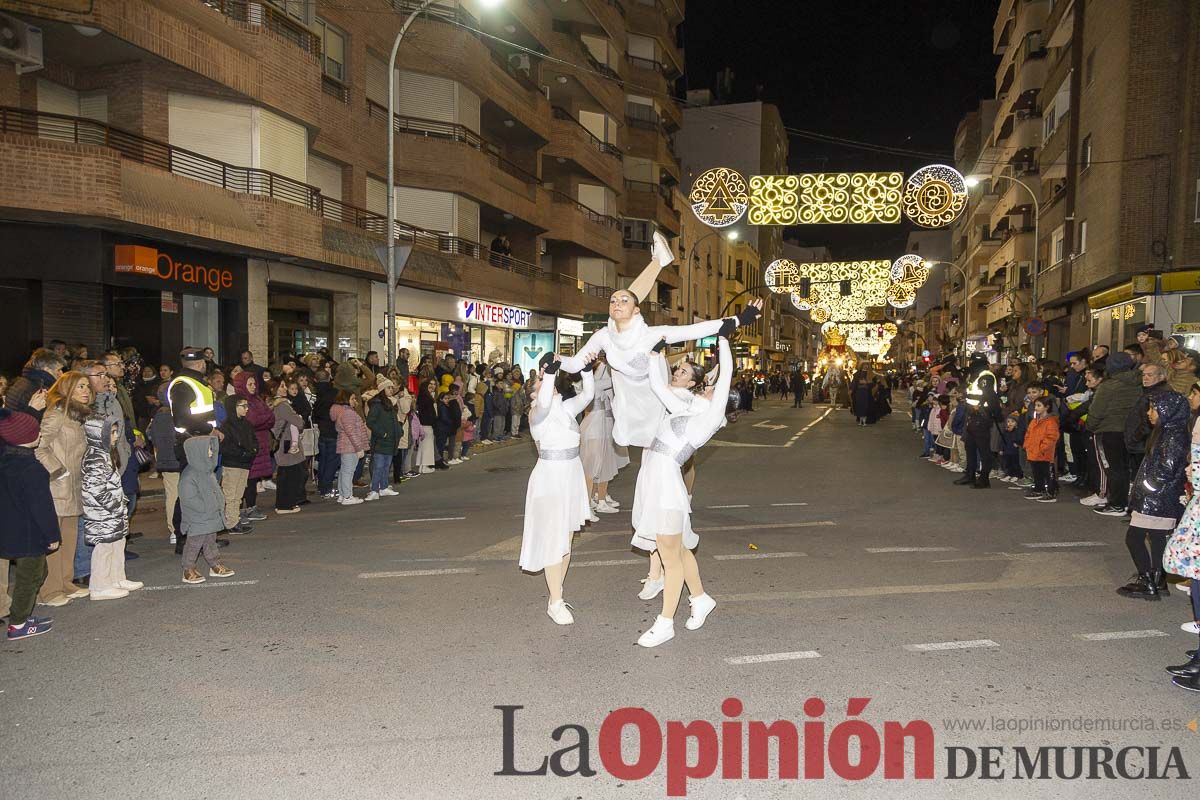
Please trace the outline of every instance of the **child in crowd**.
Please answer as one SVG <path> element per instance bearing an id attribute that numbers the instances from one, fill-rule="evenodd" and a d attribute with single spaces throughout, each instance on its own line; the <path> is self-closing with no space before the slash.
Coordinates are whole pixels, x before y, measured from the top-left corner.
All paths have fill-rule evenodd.
<path id="1" fill-rule="evenodd" d="M 86 447 L 81 470 L 81 504 L 84 536 L 87 544 L 92 546 L 89 588 L 91 600 L 118 599 L 143 586 L 142 582 L 128 580 L 125 570 L 125 539 L 129 531 L 126 499 L 122 486 L 120 473 L 115 466 L 119 460 L 114 450 L 121 434 L 120 428 L 101 417 L 90 417 L 84 424 Z"/>
<path id="2" fill-rule="evenodd" d="M 1033 473 L 1034 486 L 1023 496 L 1028 499 L 1046 503 L 1053 503 L 1057 501 L 1058 487 L 1055 459 L 1057 446 L 1060 434 L 1057 414 L 1053 413 L 1051 398 L 1043 396 L 1034 401 L 1032 415 L 1028 422 L 1024 440 L 1025 453 Z"/>
<path id="3" fill-rule="evenodd" d="M 964 401 L 962 392 L 956 386 L 951 393 L 952 403 L 952 411 L 950 421 L 950 428 L 955 437 L 955 461 L 949 468 L 952 472 L 965 472 L 966 460 L 966 453 L 964 437 L 968 406 Z"/>
<path id="4" fill-rule="evenodd" d="M 179 481 L 179 500 L 181 508 L 181 533 L 187 537 L 182 557 L 183 582 L 191 584 L 203 583 L 207 579 L 196 568 L 201 551 L 210 567 L 210 574 L 215 577 L 229 577 L 235 574 L 233 570 L 221 564 L 215 536 L 225 528 L 225 498 L 215 475 L 219 442 L 216 436 L 194 436 L 185 441 L 183 447 L 187 462 Z"/>
<path id="5" fill-rule="evenodd" d="M 59 522 L 51 494 L 49 473 L 34 455 L 40 440 L 40 427 L 37 419 L 28 414 L 0 409 L 0 521 L 0 567 L 8 570 L 8 558 L 16 561 L 16 568 L 8 617 L 7 640 L 15 640 L 36 636 L 51 630 L 53 619 L 30 616 L 35 608 L 36 596 L 47 576 L 46 555 L 59 549 L 61 543 Z"/>
<path id="6" fill-rule="evenodd" d="M 928 393 L 920 416 L 924 419 L 924 434 L 923 438 L 924 442 L 923 451 L 920 458 L 927 459 L 932 459 L 934 442 L 942 430 L 942 426 L 940 414 L 932 413 L 938 406 L 937 396 Z"/>
<path id="7" fill-rule="evenodd" d="M 223 466 L 220 482 L 225 504 L 224 508 L 226 531 L 236 535 L 250 533 L 253 529 L 249 522 L 240 517 L 239 510 L 246 486 L 250 469 L 258 453 L 258 440 L 253 427 L 246 418 L 249 408 L 249 400 L 232 394 L 224 398 L 225 420 L 220 426 L 223 436 L 220 447 Z"/>
<path id="8" fill-rule="evenodd" d="M 1021 469 L 1019 452 L 1022 440 L 1018 417 L 1010 415 L 1005 420 L 1004 430 L 1001 443 L 1002 449 L 1002 459 L 1003 479 L 1009 482 L 1015 482 L 1024 477 Z"/>
<path id="9" fill-rule="evenodd" d="M 938 418 L 937 425 L 939 438 L 948 425 L 950 416 L 950 398 L 948 394 L 942 394 L 937 397 L 937 403 L 931 414 L 931 423 L 934 416 Z M 947 463 L 950 453 L 949 448 L 935 444 L 938 437 L 935 438 L 933 462 L 939 465 Z"/>
<path id="10" fill-rule="evenodd" d="M 476 395 L 472 393 L 467 393 L 464 398 L 464 417 L 461 431 L 462 437 L 461 453 L 459 457 L 463 462 L 470 459 L 469 453 L 476 436 L 476 426 L 475 419 L 477 414 L 476 405 Z"/>

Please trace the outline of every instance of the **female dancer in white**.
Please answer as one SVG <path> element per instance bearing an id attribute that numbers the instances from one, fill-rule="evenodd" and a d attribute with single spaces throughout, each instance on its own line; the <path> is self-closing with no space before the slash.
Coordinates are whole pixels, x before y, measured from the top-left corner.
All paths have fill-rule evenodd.
<path id="1" fill-rule="evenodd" d="M 690 631 L 700 628 L 717 603 L 704 591 L 693 550 L 699 543 L 690 523 L 690 500 L 681 471 L 687 460 L 723 426 L 733 370 L 732 353 L 727 339 L 722 336 L 719 340 L 719 373 L 715 386 L 707 386 L 702 367 L 685 362 L 676 367 L 667 385 L 665 360 L 660 356 L 650 370 L 649 381 L 654 393 L 667 409 L 651 446 L 643 452 L 643 461 L 637 480 L 633 512 L 634 546 L 647 551 L 657 550 L 662 560 L 665 584 L 661 614 L 650 629 L 638 639 L 638 645 L 652 648 L 674 638 L 673 620 L 684 582 L 689 589 L 691 613 L 685 625 Z"/>
<path id="2" fill-rule="evenodd" d="M 599 513 L 616 513 L 619 507 L 618 503 L 608 496 L 608 485 L 621 469 L 629 464 L 627 448 L 615 445 L 612 434 L 614 422 L 612 409 L 613 389 L 611 373 L 601 359 L 593 363 L 594 395 L 592 406 L 580 425 L 581 445 L 581 457 L 593 510 Z"/>
<path id="3" fill-rule="evenodd" d="M 519 566 L 530 573 L 544 570 L 550 597 L 546 612 L 556 624 L 565 625 L 574 623 L 573 615 L 562 597 L 563 582 L 569 565 L 572 535 L 584 526 L 591 514 L 582 465 L 580 459 L 580 435 L 576 417 L 591 402 L 594 390 L 593 378 L 590 370 L 584 370 L 582 377 L 583 392 L 565 401 L 555 388 L 555 376 L 560 364 L 549 354 L 543 357 L 534 390 L 535 398 L 529 413 L 531 434 L 538 449 L 538 459 L 528 482 Z"/>

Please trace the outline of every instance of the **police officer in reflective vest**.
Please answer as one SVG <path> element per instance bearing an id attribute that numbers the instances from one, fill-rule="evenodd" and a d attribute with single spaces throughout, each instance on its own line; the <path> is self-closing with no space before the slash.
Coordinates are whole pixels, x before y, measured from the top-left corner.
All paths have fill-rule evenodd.
<path id="1" fill-rule="evenodd" d="M 970 381 L 966 393 L 968 408 L 964 439 L 967 457 L 965 472 L 955 483 L 961 485 L 969 485 L 978 489 L 989 488 L 993 457 L 991 446 L 991 431 L 1002 417 L 999 397 L 996 390 L 996 379 L 985 356 L 976 352 L 971 359 L 969 375 Z"/>
<path id="2" fill-rule="evenodd" d="M 183 464 L 182 443 L 191 436 L 221 435 L 216 429 L 215 403 L 215 393 L 207 383 L 204 371 L 206 364 L 203 350 L 199 348 L 185 348 L 180 353 L 182 370 L 171 380 L 167 391 L 177 442 L 176 449 Z"/>

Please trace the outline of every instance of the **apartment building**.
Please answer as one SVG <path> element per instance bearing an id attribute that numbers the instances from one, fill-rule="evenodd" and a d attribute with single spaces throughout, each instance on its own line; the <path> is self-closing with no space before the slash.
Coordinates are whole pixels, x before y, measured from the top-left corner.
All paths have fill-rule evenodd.
<path id="1" fill-rule="evenodd" d="M 994 27 L 994 50 L 999 58 L 994 109 L 986 102 L 960 125 L 955 144 L 960 170 L 981 177 L 967 212 L 955 227 L 955 258 L 974 288 L 978 268 L 980 294 L 968 287 L 971 300 L 987 298 L 982 318 L 972 302 L 968 346 L 992 350 L 998 333 L 1008 354 L 1039 352 L 1055 359 L 1093 342 L 1119 347 L 1132 340 L 1135 327 L 1150 321 L 1167 333 L 1183 333 L 1200 345 L 1200 134 L 1200 7 L 1185 0 L 1002 0 Z M 1033 339 L 1022 324 L 1033 314 L 1035 286 L 1037 315 L 1048 323 L 1046 335 Z M 975 126 L 982 132 L 977 156 L 973 142 Z M 982 286 L 995 287 L 990 298 Z"/>
<path id="2" fill-rule="evenodd" d="M 712 94 L 706 90 L 688 92 L 688 104 L 683 111 L 683 126 L 674 139 L 682 162 L 685 188 L 705 170 L 718 166 L 729 166 L 744 175 L 787 173 L 788 140 L 778 109 L 771 104 L 760 102 L 720 104 L 712 105 Z M 783 316 L 788 313 L 786 296 L 771 295 L 763 297 L 767 302 L 763 317 L 747 335 L 761 339 L 760 370 L 781 366 L 788 360 L 788 353 L 795 351 L 795 342 L 784 340 Z M 737 235 L 737 241 L 751 248 L 763 268 L 783 255 L 783 228 L 773 226 L 752 226 L 743 220 L 723 231 Z M 754 278 L 753 289 L 761 285 L 761 270 Z M 794 332 L 796 326 L 792 323 L 786 330 Z"/>
<path id="3" fill-rule="evenodd" d="M 398 345 L 417 355 L 447 349 L 468 357 L 518 361 L 526 353 L 577 347 L 586 315 L 605 315 L 608 296 L 629 271 L 627 212 L 676 234 L 679 215 L 662 199 L 680 175 L 666 142 L 681 120 L 669 87 L 684 65 L 673 34 L 683 16 L 684 0 L 506 0 L 493 10 L 474 0 L 439 0 L 418 16 L 397 51 L 393 119 L 388 121 L 388 54 L 405 18 L 421 5 L 414 0 L 181 0 L 38 3 L 6 0 L 0 8 L 19 32 L 16 48 L 0 51 L 0 60 L 20 63 L 0 69 L 0 173 L 0 232 L 9 255 L 0 266 L 0 299 L 19 311 L 0 322 L 0 364 L 9 368 L 34 341 L 55 337 L 96 346 L 138 345 L 150 361 L 170 360 L 182 344 L 212 344 L 226 361 L 247 345 L 261 358 L 323 347 L 342 358 L 384 348 L 386 293 L 378 250 L 386 241 L 387 136 L 395 137 L 397 242 L 414 245 L 397 290 Z M 677 270 L 666 270 L 659 294 L 678 284 Z"/>

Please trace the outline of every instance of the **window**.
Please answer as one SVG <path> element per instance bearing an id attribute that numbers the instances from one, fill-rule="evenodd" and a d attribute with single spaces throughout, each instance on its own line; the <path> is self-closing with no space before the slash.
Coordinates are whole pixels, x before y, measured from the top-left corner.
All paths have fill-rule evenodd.
<path id="1" fill-rule="evenodd" d="M 1077 254 L 1082 254 L 1086 252 L 1087 248 L 1087 242 L 1088 224 L 1086 220 L 1082 220 L 1079 224 L 1078 243 Z"/>
<path id="2" fill-rule="evenodd" d="M 1051 241 L 1051 265 L 1060 263 L 1064 259 L 1065 234 L 1063 226 L 1059 226 L 1052 234 Z"/>
<path id="3" fill-rule="evenodd" d="M 1088 89 L 1094 84 L 1095 76 L 1094 68 L 1095 56 L 1095 51 L 1094 49 L 1086 55 L 1085 66 L 1085 85 Z"/>
<path id="4" fill-rule="evenodd" d="M 1083 139 L 1081 144 L 1080 167 L 1081 172 L 1089 168 L 1092 160 L 1092 138 L 1089 133 Z"/>
<path id="5" fill-rule="evenodd" d="M 1052 102 L 1044 111 L 1043 122 L 1044 126 L 1043 135 L 1043 140 L 1048 139 L 1055 129 L 1055 123 L 1056 119 L 1054 103 Z"/>
<path id="6" fill-rule="evenodd" d="M 738 282 L 743 282 L 743 260 L 739 258 L 736 262 L 736 268 L 735 277 Z"/>
<path id="7" fill-rule="evenodd" d="M 321 42 L 322 61 L 324 74 L 339 81 L 346 82 L 345 55 L 346 36 L 344 32 L 318 18 L 315 23 Z"/>

